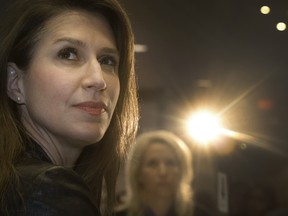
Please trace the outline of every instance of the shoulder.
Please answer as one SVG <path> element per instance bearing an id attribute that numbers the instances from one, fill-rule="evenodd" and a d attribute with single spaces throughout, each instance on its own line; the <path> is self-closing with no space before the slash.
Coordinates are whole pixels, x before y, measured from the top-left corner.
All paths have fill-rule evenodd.
<path id="1" fill-rule="evenodd" d="M 78 174 L 71 169 L 60 166 L 56 166 L 52 164 L 37 160 L 32 159 L 27 161 L 18 167 L 21 177 L 24 205 L 26 209 L 27 215 L 43 215 L 44 211 L 48 216 L 84 215 L 100 215 L 98 210 L 94 204 L 92 195 L 87 185 Z"/>
<path id="2" fill-rule="evenodd" d="M 73 185 L 74 187 L 70 189 L 76 189 L 75 186 L 78 186 L 87 191 L 89 191 L 88 187 L 81 178 L 73 169 L 55 165 L 53 164 L 37 160 L 32 159 L 16 167 L 20 174 L 23 184 L 28 184 L 32 186 L 25 189 L 26 191 L 32 190 L 37 186 L 52 186 L 50 187 L 59 186 L 64 188 L 68 188 Z"/>
<path id="3" fill-rule="evenodd" d="M 24 191 L 27 192 L 33 191 L 37 188 L 44 190 L 42 191 L 48 190 L 52 193 L 51 188 L 57 188 L 58 190 L 52 191 L 59 194 L 59 190 L 80 190 L 79 192 L 89 192 L 89 189 L 85 182 L 82 179 L 73 169 L 55 165 L 50 163 L 41 161 L 36 159 L 28 159 L 21 164 L 16 167 L 20 173 L 21 181 L 24 187 Z"/>

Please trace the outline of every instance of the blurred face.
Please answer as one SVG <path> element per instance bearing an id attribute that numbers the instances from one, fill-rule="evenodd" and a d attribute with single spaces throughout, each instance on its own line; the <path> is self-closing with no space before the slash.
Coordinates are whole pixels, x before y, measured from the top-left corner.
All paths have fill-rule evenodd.
<path id="1" fill-rule="evenodd" d="M 119 58 L 113 33 L 107 21 L 100 15 L 96 16 L 88 13 L 87 12 L 68 12 L 49 21 L 44 32 L 36 46 L 34 56 L 28 70 L 23 72 L 23 77 L 20 83 L 21 94 L 23 104 L 21 105 L 22 117 L 22 121 L 32 135 L 39 134 L 69 148 L 81 148 L 96 142 L 102 138 L 109 125 L 114 110 L 118 99 L 120 86 L 118 75 L 118 68 Z"/>
<path id="2" fill-rule="evenodd" d="M 181 172 L 179 163 L 175 154 L 172 149 L 168 146 L 161 143 L 155 142 L 150 145 L 144 154 L 142 161 L 142 164 L 140 168 L 139 177 L 140 188 L 142 192 L 157 196 L 162 196 L 166 197 L 168 196 L 173 197 L 177 189 Z"/>

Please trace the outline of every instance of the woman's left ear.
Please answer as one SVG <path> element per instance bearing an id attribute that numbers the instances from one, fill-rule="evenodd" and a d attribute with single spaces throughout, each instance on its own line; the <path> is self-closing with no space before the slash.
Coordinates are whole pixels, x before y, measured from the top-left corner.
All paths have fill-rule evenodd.
<path id="1" fill-rule="evenodd" d="M 24 104 L 25 100 L 24 99 L 23 78 L 23 71 L 19 69 L 15 63 L 11 62 L 8 63 L 7 72 L 7 93 L 10 99 L 11 99 L 17 103 L 20 104 Z"/>

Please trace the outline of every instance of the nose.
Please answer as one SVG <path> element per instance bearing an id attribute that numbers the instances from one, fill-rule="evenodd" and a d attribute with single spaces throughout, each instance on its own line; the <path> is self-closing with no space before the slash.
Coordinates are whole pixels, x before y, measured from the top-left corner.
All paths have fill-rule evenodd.
<path id="1" fill-rule="evenodd" d="M 88 89 L 92 88 L 98 91 L 100 91 L 106 89 L 107 85 L 107 84 L 104 78 L 104 74 L 101 67 L 100 63 L 96 60 L 87 65 L 87 67 L 85 70 L 85 74 L 82 84 L 83 82 L 83 87 Z"/>
<path id="2" fill-rule="evenodd" d="M 165 163 L 160 163 L 159 166 L 159 173 L 162 175 L 166 175 L 167 171 L 167 167 Z"/>

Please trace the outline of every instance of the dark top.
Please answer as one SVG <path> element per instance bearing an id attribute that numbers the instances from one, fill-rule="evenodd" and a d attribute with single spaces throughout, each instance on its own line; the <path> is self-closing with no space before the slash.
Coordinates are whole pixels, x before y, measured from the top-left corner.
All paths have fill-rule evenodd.
<path id="1" fill-rule="evenodd" d="M 97 208 L 93 201 L 93 197 L 87 185 L 77 173 L 72 168 L 68 168 L 61 166 L 54 165 L 47 155 L 38 144 L 32 142 L 29 146 L 28 151 L 23 158 L 17 167 L 21 176 L 21 181 L 23 200 L 22 205 L 19 199 L 18 200 L 12 195 L 9 200 L 13 200 L 13 203 L 9 203 L 10 206 L 9 211 L 9 215 L 18 216 L 82 216 L 101 216 L 99 208 Z"/>
<path id="2" fill-rule="evenodd" d="M 195 207 L 192 215 L 190 216 L 210 216 L 210 214 L 203 210 L 197 207 Z M 126 208 L 127 209 L 122 209 L 116 212 L 115 211 L 115 216 L 127 216 L 128 214 L 128 209 Z M 147 216 L 155 216 L 155 215 L 151 210 L 147 209 L 144 210 L 144 215 Z M 173 210 L 172 208 L 172 210 L 168 212 L 167 216 L 176 216 L 176 214 Z"/>
<path id="3" fill-rule="evenodd" d="M 122 209 L 124 210 L 120 210 L 115 213 L 115 216 L 127 216 L 128 214 L 128 210 L 126 209 Z M 142 210 L 145 212 L 144 213 L 145 216 L 155 216 L 154 212 L 151 209 L 147 208 Z M 177 215 L 173 212 L 175 211 L 170 211 L 164 216 L 175 216 Z"/>

